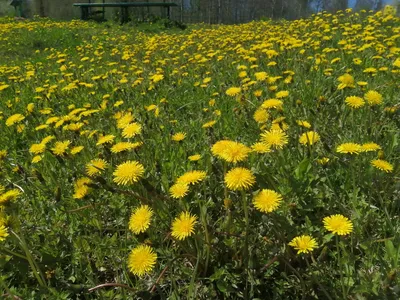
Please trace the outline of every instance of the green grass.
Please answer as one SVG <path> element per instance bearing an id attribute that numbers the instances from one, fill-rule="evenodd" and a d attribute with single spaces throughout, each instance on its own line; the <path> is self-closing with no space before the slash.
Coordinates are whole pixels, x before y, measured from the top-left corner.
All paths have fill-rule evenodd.
<path id="1" fill-rule="evenodd" d="M 220 299 L 396 299 L 399 295 L 399 195 L 399 73 L 395 63 L 399 56 L 399 19 L 375 14 L 357 15 L 348 12 L 335 15 L 322 14 L 307 20 L 274 23 L 270 21 L 228 26 L 191 25 L 185 30 L 165 28 L 162 21 L 151 24 L 118 24 L 74 21 L 60 22 L 44 19 L 21 23 L 6 19 L 0 22 L 0 105 L 2 134 L 0 138 L 0 183 L 4 188 L 0 193 L 4 241 L 0 241 L 0 292 L 26 299 Z M 262 138 L 262 134 L 279 126 L 288 137 L 288 143 L 263 154 L 251 151 L 235 164 L 213 155 L 211 149 L 216 142 L 227 139 L 243 144 L 241 149 L 248 149 Z M 135 276 L 129 269 L 128 256 L 140 244 L 150 245 L 158 257 L 152 270 L 142 277 Z M 144 166 L 144 173 L 135 184 L 116 185 L 114 171 L 126 161 L 137 161 Z M 206 179 L 190 185 L 187 195 L 180 199 L 171 197 L 170 189 L 182 174 L 194 170 L 206 171 Z M 170 225 L 185 210 L 198 217 L 193 234 L 181 241 L 173 237 Z M 226 172 L 237 167 L 247 168 L 256 178 L 243 192 L 230 189 L 225 181 Z M 133 211 L 141 205 L 147 205 L 154 211 L 149 228 L 137 236 L 129 229 L 129 221 Z M 283 199 L 277 209 L 264 214 L 254 206 L 254 197 L 263 189 L 275 190 Z M 352 233 L 342 236 L 334 235 L 323 226 L 323 218 L 336 214 L 346 216 L 353 225 Z M 364 97 L 372 89 L 383 96 L 382 104 L 353 109 L 344 102 L 348 96 Z M 267 99 L 275 98 L 278 91 L 288 91 L 281 109 L 268 109 L 268 119 L 258 123 L 253 117 Z M 117 120 L 130 112 L 142 127 L 141 134 L 125 139 Z M 353 154 L 338 153 L 337 146 L 349 142 L 361 144 L 375 142 L 382 150 Z M 300 254 L 288 245 L 296 236 L 309 235 L 319 244 L 311 252 Z M 86 169 L 92 159 L 102 159 L 108 163 L 98 176 L 88 176 Z M 300 135 L 311 130 L 319 134 L 320 140 L 313 145 L 299 144 Z M 134 150 L 114 153 L 111 147 L 120 142 L 143 143 Z M 340 89 L 338 78 L 348 72 L 355 78 L 354 86 Z M 378 158 L 388 161 L 394 169 L 386 173 L 370 164 Z M 32 153 L 32 145 L 41 143 L 47 136 L 55 136 L 46 144 L 44 153 Z M 64 155 L 57 155 L 53 148 L 61 141 L 71 142 Z M 97 144 L 101 135 L 115 135 L 111 144 Z M 82 176 L 92 180 L 82 190 L 76 186 Z M 181 142 L 172 141 L 172 136 L 180 131 L 187 135 Z M 238 95 L 230 96 L 225 93 L 230 87 L 241 87 Z M 18 189 L 19 196 L 5 198 L 6 192 Z M 267 72 L 267 80 L 257 80 L 256 72 Z M 309 121 L 310 129 L 298 125 L 298 120 Z M 22 114 L 23 120 L 9 123 L 16 114 Z M 83 150 L 75 155 L 70 150 L 83 145 Z M 201 154 L 199 162 L 188 159 L 195 154 Z M 203 129 L 203 124 L 215 120 L 215 125 Z M 363 71 L 371 67 L 377 69 L 373 75 Z M 163 78 L 157 82 L 153 76 L 161 74 Z M 362 64 L 355 64 L 354 58 L 361 58 Z M 84 197 L 77 197 L 77 191 L 83 192 Z M 321 163 L 322 158 L 330 159 L 326 164 Z"/>

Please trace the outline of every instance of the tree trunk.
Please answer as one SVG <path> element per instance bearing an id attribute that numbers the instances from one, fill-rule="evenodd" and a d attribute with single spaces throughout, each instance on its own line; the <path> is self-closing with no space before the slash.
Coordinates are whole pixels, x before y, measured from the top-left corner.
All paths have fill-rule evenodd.
<path id="1" fill-rule="evenodd" d="M 218 24 L 221 24 L 222 22 L 222 17 L 221 2 L 223 0 L 218 0 L 217 5 L 217 20 Z"/>
<path id="2" fill-rule="evenodd" d="M 183 23 L 183 9 L 184 3 L 183 1 L 185 0 L 181 0 L 180 5 L 180 22 Z"/>
<path id="3" fill-rule="evenodd" d="M 376 4 L 375 10 L 376 9 L 377 10 L 381 10 L 383 7 L 383 0 L 378 0 Z"/>
<path id="4" fill-rule="evenodd" d="M 40 0 L 39 5 L 39 13 L 40 17 L 46 17 L 45 12 L 44 0 Z"/>

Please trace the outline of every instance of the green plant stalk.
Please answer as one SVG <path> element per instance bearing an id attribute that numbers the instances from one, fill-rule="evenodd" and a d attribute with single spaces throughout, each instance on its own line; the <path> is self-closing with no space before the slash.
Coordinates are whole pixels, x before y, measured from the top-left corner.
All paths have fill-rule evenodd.
<path id="1" fill-rule="evenodd" d="M 230 208 L 226 208 L 226 225 L 225 227 L 227 232 L 230 233 L 231 233 L 232 219 L 232 214 Z M 228 190 L 226 184 L 224 184 L 224 200 L 227 199 L 228 199 Z M 227 171 L 227 165 L 225 161 L 223 163 L 223 174 L 224 178 L 225 178 Z"/>
<path id="2" fill-rule="evenodd" d="M 315 276 L 313 272 L 311 271 L 312 272 L 311 275 L 312 279 L 319 287 L 326 297 L 326 299 L 332 300 L 332 298 L 326 290 Z M 309 262 L 307 258 L 305 260 L 308 268 L 310 269 L 311 267 Z M 313 262 L 314 264 L 315 262 L 315 261 L 312 255 L 311 254 L 311 258 Z"/>
<path id="3" fill-rule="evenodd" d="M 200 260 L 200 256 L 201 256 L 199 251 L 197 242 L 197 238 L 195 238 L 194 241 L 195 241 L 195 245 L 197 254 L 197 258 L 195 268 L 192 275 L 189 288 L 188 299 L 194 299 L 196 298 L 192 295 L 194 290 L 194 285 L 196 277 L 199 264 Z"/>
<path id="4" fill-rule="evenodd" d="M 347 299 L 347 294 L 344 283 L 343 279 L 342 260 L 342 256 L 340 252 L 339 243 L 339 238 L 337 234 L 336 237 L 336 246 L 338 258 L 338 262 L 340 275 L 340 280 L 342 291 L 342 293 L 343 299 Z"/>
<path id="5" fill-rule="evenodd" d="M 2 251 L 15 256 L 23 259 L 28 260 L 28 258 L 27 257 L 13 251 L 9 250 L 5 248 L 1 249 L 0 250 L 1 251 Z"/>
<path id="6" fill-rule="evenodd" d="M 43 275 L 31 254 L 24 240 L 20 237 L 12 230 L 10 230 L 11 234 L 12 234 L 16 237 L 19 242 L 22 249 L 25 253 L 26 257 L 35 277 L 37 280 L 40 286 L 47 288 L 47 285 Z"/>
<path id="7" fill-rule="evenodd" d="M 11 297 L 13 299 L 15 299 L 16 298 L 9 288 L 8 287 L 4 281 L 1 275 L 0 277 L 0 283 L 3 288 L 4 288 L 10 298 Z"/>
<path id="8" fill-rule="evenodd" d="M 207 214 L 207 208 L 203 201 L 200 201 L 200 205 L 201 219 L 204 228 L 206 241 L 206 259 L 204 269 L 204 274 L 207 274 L 208 264 L 209 264 L 210 250 L 211 244 L 210 237 L 208 229 L 206 216 Z"/>
<path id="9" fill-rule="evenodd" d="M 244 190 L 242 190 L 242 199 L 243 209 L 245 217 L 245 236 L 243 252 L 243 259 L 245 271 L 245 275 L 246 281 L 245 286 L 244 299 L 248 299 L 248 265 L 249 261 L 248 240 L 249 217 L 248 211 L 247 198 L 246 194 Z"/>
<path id="10" fill-rule="evenodd" d="M 354 212 L 357 212 L 356 202 L 357 198 L 357 192 L 356 175 L 356 166 L 354 166 L 355 162 L 355 160 L 354 159 L 352 166 L 352 181 L 353 189 L 352 200 L 352 204 Z"/>
<path id="11" fill-rule="evenodd" d="M 223 174 L 224 178 L 225 178 L 227 171 L 227 165 L 225 161 L 223 163 Z M 228 191 L 226 186 L 224 183 L 224 195 L 225 199 L 228 198 Z"/>
<path id="12" fill-rule="evenodd" d="M 292 266 L 290 264 L 284 257 L 283 255 L 281 258 L 283 262 L 284 262 L 286 266 L 290 268 L 298 278 L 300 282 L 301 287 L 303 291 L 303 295 L 302 299 L 306 299 L 305 298 L 307 294 L 307 291 L 305 283 L 300 273 Z"/>

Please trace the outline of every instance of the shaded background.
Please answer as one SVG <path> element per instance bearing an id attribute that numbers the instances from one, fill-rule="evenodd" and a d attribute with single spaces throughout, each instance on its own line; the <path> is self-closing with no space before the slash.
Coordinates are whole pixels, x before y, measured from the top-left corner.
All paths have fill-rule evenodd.
<path id="1" fill-rule="evenodd" d="M 357 10 L 364 9 L 380 9 L 387 4 L 393 4 L 398 5 L 399 0 L 106 0 L 106 2 L 173 2 L 179 5 L 171 9 L 171 15 L 173 19 L 187 23 L 196 23 L 200 22 L 211 23 L 227 23 L 225 24 L 248 22 L 252 20 L 265 19 L 269 18 L 276 19 L 284 18 L 287 19 L 295 19 L 307 16 L 317 11 L 325 10 L 330 11 L 334 11 L 351 7 Z M 80 9 L 72 6 L 73 3 L 88 2 L 88 0 L 21 0 L 23 2 L 23 11 L 22 16 L 29 17 L 36 15 L 58 19 L 68 20 L 80 17 Z M 131 10 L 133 18 L 139 20 L 144 18 L 149 15 L 164 16 L 164 11 L 159 8 L 140 8 Z M 20 12 L 15 10 L 10 4 L 11 0 L 0 0 L 0 16 L 20 16 Z M 106 19 L 118 19 L 119 9 L 106 8 Z M 92 2 L 100 2 L 103 0 L 92 0 Z"/>

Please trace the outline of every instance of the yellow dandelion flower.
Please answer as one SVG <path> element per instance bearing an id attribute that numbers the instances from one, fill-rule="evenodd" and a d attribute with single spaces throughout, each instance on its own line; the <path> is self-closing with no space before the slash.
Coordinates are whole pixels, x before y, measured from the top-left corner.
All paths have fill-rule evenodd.
<path id="1" fill-rule="evenodd" d="M 164 75 L 160 74 L 156 74 L 152 76 L 151 77 L 150 79 L 155 83 L 160 81 L 164 79 Z"/>
<path id="2" fill-rule="evenodd" d="M 261 97 L 263 92 L 262 90 L 257 90 L 255 91 L 254 91 L 253 95 L 256 97 Z"/>
<path id="3" fill-rule="evenodd" d="M 248 156 L 248 155 L 251 151 L 251 149 L 243 144 L 237 142 L 231 141 L 230 140 L 228 144 L 227 142 L 224 148 L 219 150 L 216 156 L 228 162 L 235 163 L 242 161 L 244 161 Z M 213 146 L 214 150 L 216 149 L 214 147 L 218 142 Z"/>
<path id="4" fill-rule="evenodd" d="M 226 140 L 222 140 L 217 142 L 212 146 L 211 151 L 214 156 L 216 156 L 222 158 L 222 154 L 226 148 L 232 141 Z"/>
<path id="5" fill-rule="evenodd" d="M 53 117 L 51 117 L 46 120 L 46 125 L 49 125 L 57 122 L 60 118 L 55 116 Z"/>
<path id="6" fill-rule="evenodd" d="M 4 241 L 7 236 L 9 235 L 8 232 L 7 227 L 4 226 L 6 225 L 0 225 L 0 241 Z"/>
<path id="7" fill-rule="evenodd" d="M 346 88 L 354 88 L 355 86 L 355 82 L 354 77 L 347 73 L 338 78 L 338 80 L 340 83 L 338 87 L 339 90 Z"/>
<path id="8" fill-rule="evenodd" d="M 0 85 L 0 91 L 1 91 L 9 87 L 9 85 L 3 84 L 4 85 Z"/>
<path id="9" fill-rule="evenodd" d="M 364 152 L 370 152 L 377 151 L 382 149 L 378 144 L 371 142 L 370 143 L 366 143 L 361 145 L 361 151 Z"/>
<path id="10" fill-rule="evenodd" d="M 243 78 L 247 76 L 247 72 L 246 71 L 243 71 L 239 72 L 238 76 L 241 78 Z"/>
<path id="11" fill-rule="evenodd" d="M 122 136 L 125 138 L 132 138 L 136 135 L 140 134 L 142 131 L 142 127 L 139 123 L 135 123 L 131 123 L 127 125 L 126 125 L 122 131 Z"/>
<path id="12" fill-rule="evenodd" d="M 362 150 L 362 149 L 361 145 L 354 143 L 344 143 L 342 144 L 341 144 L 337 147 L 336 152 L 340 153 L 349 154 L 359 154 Z"/>
<path id="13" fill-rule="evenodd" d="M 302 120 L 297 120 L 296 123 L 300 126 L 307 128 L 311 128 L 311 124 L 309 122 Z"/>
<path id="14" fill-rule="evenodd" d="M 43 124 L 42 125 L 36 126 L 35 129 L 37 131 L 45 129 L 49 127 L 49 125 Z"/>
<path id="15" fill-rule="evenodd" d="M 33 157 L 31 162 L 34 164 L 40 162 L 43 158 L 43 156 L 39 155 L 37 155 Z"/>
<path id="16" fill-rule="evenodd" d="M 45 145 L 52 140 L 55 139 L 55 136 L 46 136 L 46 137 L 42 139 L 41 144 L 44 144 Z"/>
<path id="17" fill-rule="evenodd" d="M 134 120 L 134 115 L 133 117 L 132 113 L 127 113 L 118 119 L 117 124 L 117 128 L 122 129 L 123 129 L 128 125 Z"/>
<path id="18" fill-rule="evenodd" d="M 275 96 L 278 100 L 279 99 L 284 98 L 289 96 L 289 91 L 280 91 L 276 93 Z"/>
<path id="19" fill-rule="evenodd" d="M 267 110 L 263 108 L 260 108 L 256 110 L 253 116 L 253 118 L 257 123 L 262 124 L 268 121 L 269 115 L 268 111 Z"/>
<path id="20" fill-rule="evenodd" d="M 148 111 L 151 111 L 157 109 L 157 105 L 153 104 L 152 104 L 147 107 L 144 108 Z"/>
<path id="21" fill-rule="evenodd" d="M 282 109 L 283 105 L 283 102 L 281 100 L 277 99 L 267 99 L 262 103 L 261 107 L 265 109 L 269 109 L 273 108 L 278 109 Z"/>
<path id="22" fill-rule="evenodd" d="M 7 150 L 0 150 L 0 160 L 4 160 L 4 159 L 7 155 Z"/>
<path id="23" fill-rule="evenodd" d="M 8 126 L 8 127 L 20 122 L 25 119 L 25 118 L 26 117 L 21 114 L 15 114 L 7 118 L 6 122 L 6 126 Z"/>
<path id="24" fill-rule="evenodd" d="M 32 113 L 35 107 L 35 104 L 33 103 L 29 103 L 26 108 L 29 113 Z"/>
<path id="25" fill-rule="evenodd" d="M 229 96 L 235 96 L 240 94 L 241 90 L 241 88 L 239 87 L 232 87 L 226 90 L 226 94 Z"/>
<path id="26" fill-rule="evenodd" d="M 267 79 L 268 75 L 266 72 L 257 72 L 253 75 L 255 75 L 257 81 L 263 81 Z"/>
<path id="27" fill-rule="evenodd" d="M 343 216 L 344 215 L 337 214 L 336 215 L 332 215 L 324 218 L 323 221 L 324 226 L 327 230 L 332 232 L 334 234 L 342 235 L 346 235 L 352 232 L 353 228 L 353 224 L 352 223 L 348 218 Z"/>
<path id="28" fill-rule="evenodd" d="M 271 145 L 261 142 L 256 142 L 258 143 L 254 143 L 251 147 L 252 151 L 260 154 L 267 153 L 271 152 Z"/>
<path id="29" fill-rule="evenodd" d="M 199 154 L 194 154 L 196 155 L 192 155 L 188 157 L 189 161 L 197 161 L 201 159 L 201 155 Z"/>
<path id="30" fill-rule="evenodd" d="M 234 168 L 227 172 L 225 176 L 225 180 L 224 180 L 227 187 L 231 190 L 244 190 L 248 189 L 254 185 L 255 181 L 255 177 L 251 171 L 245 168 L 239 167 L 235 168 Z"/>
<path id="31" fill-rule="evenodd" d="M 309 132 L 304 133 L 300 136 L 299 140 L 300 144 L 307 145 L 312 145 L 319 141 L 320 141 L 320 137 L 318 133 L 313 131 L 309 131 Z"/>
<path id="32" fill-rule="evenodd" d="M 141 206 L 135 209 L 130 218 L 129 223 L 129 228 L 134 234 L 138 234 L 142 232 L 144 232 L 149 228 L 151 220 L 153 213 L 152 209 L 149 206 L 145 205 L 141 205 Z"/>
<path id="33" fill-rule="evenodd" d="M 76 181 L 74 185 L 74 193 L 73 198 L 76 199 L 81 199 L 85 197 L 90 191 L 88 184 L 92 183 L 92 180 L 86 177 L 82 177 L 77 180 Z"/>
<path id="34" fill-rule="evenodd" d="M 171 139 L 176 142 L 179 142 L 185 139 L 186 135 L 187 134 L 183 132 L 179 132 L 175 134 L 174 134 Z"/>
<path id="35" fill-rule="evenodd" d="M 66 152 L 71 142 L 67 140 L 65 141 L 60 141 L 56 142 L 53 148 L 51 149 L 54 155 L 58 156 L 62 156 L 67 153 Z"/>
<path id="36" fill-rule="evenodd" d="M 94 159 L 87 163 L 86 166 L 86 172 L 89 176 L 93 177 L 94 176 L 99 175 L 104 171 L 108 164 L 107 163 L 104 159 Z"/>
<path id="37" fill-rule="evenodd" d="M 214 120 L 207 122 L 202 125 L 202 128 L 209 128 L 213 127 L 216 123 L 216 121 Z"/>
<path id="38" fill-rule="evenodd" d="M 77 147 L 73 147 L 70 151 L 71 154 L 73 155 L 77 154 L 83 150 L 84 148 L 84 146 L 75 146 Z"/>
<path id="39" fill-rule="evenodd" d="M 277 209 L 280 204 L 282 200 L 282 196 L 278 193 L 272 190 L 266 189 L 262 189 L 258 194 L 254 196 L 253 201 L 254 206 L 260 211 L 266 213 L 271 212 Z"/>
<path id="40" fill-rule="evenodd" d="M 21 191 L 17 189 L 12 189 L 0 195 L 0 205 L 2 205 L 4 203 L 15 200 L 21 193 Z"/>
<path id="41" fill-rule="evenodd" d="M 40 144 L 32 144 L 29 150 L 29 152 L 35 154 L 35 155 L 43 153 L 46 149 L 46 144 L 38 143 Z"/>
<path id="42" fill-rule="evenodd" d="M 273 147 L 278 149 L 282 149 L 284 145 L 288 144 L 288 138 L 285 132 L 281 130 L 277 129 L 273 129 L 269 131 L 265 131 L 265 132 L 261 134 L 261 141 Z"/>
<path id="43" fill-rule="evenodd" d="M 99 137 L 97 142 L 96 145 L 97 146 L 104 144 L 111 143 L 114 141 L 115 137 L 114 135 L 104 135 Z"/>
<path id="44" fill-rule="evenodd" d="M 296 250 L 297 250 L 297 254 L 306 253 L 312 252 L 314 249 L 318 247 L 318 245 L 315 239 L 308 235 L 302 235 L 292 239 L 292 241 L 288 244 L 291 246 Z"/>
<path id="45" fill-rule="evenodd" d="M 379 93 L 375 91 L 371 90 L 372 91 L 368 91 L 364 96 L 365 100 L 367 101 L 370 106 L 379 105 L 383 103 L 383 96 Z"/>
<path id="46" fill-rule="evenodd" d="M 206 178 L 206 172 L 202 171 L 194 170 L 195 171 L 191 171 L 187 172 L 178 178 L 176 182 L 178 183 L 193 184 L 200 182 Z"/>
<path id="47" fill-rule="evenodd" d="M 139 162 L 135 161 L 128 161 L 119 165 L 118 164 L 116 171 L 113 173 L 114 177 L 113 181 L 119 185 L 125 185 L 134 183 L 138 181 L 142 176 L 144 172 L 144 167 Z"/>
<path id="48" fill-rule="evenodd" d="M 24 128 L 25 130 L 25 125 L 23 124 L 18 124 L 17 127 L 17 132 L 19 133 L 23 132 Z"/>
<path id="49" fill-rule="evenodd" d="M 78 132 L 85 124 L 81 122 L 77 123 L 72 123 L 67 125 L 63 127 L 63 130 L 66 130 Z"/>
<path id="50" fill-rule="evenodd" d="M 171 228 L 173 237 L 179 240 L 183 240 L 190 236 L 194 233 L 194 227 L 197 222 L 197 217 L 194 215 L 192 215 L 188 212 L 182 212 L 179 217 L 175 218 L 175 219 L 172 224 Z"/>
<path id="51" fill-rule="evenodd" d="M 178 199 L 183 197 L 186 196 L 189 190 L 189 184 L 185 183 L 177 183 L 170 187 L 169 192 L 172 198 Z"/>
<path id="52" fill-rule="evenodd" d="M 134 143 L 128 142 L 119 142 L 112 146 L 111 151 L 113 153 L 119 153 L 125 151 L 134 149 L 140 146 L 143 143 L 139 142 Z"/>
<path id="53" fill-rule="evenodd" d="M 345 99 L 345 103 L 352 108 L 359 108 L 365 105 L 365 101 L 360 97 L 354 96 L 350 96 Z"/>
<path id="54" fill-rule="evenodd" d="M 322 158 L 317 160 L 318 163 L 322 165 L 327 165 L 330 160 L 329 158 L 325 157 Z"/>
<path id="55" fill-rule="evenodd" d="M 140 277 L 152 271 L 156 263 L 157 255 L 151 247 L 147 245 L 139 245 L 130 252 L 128 259 L 128 267 L 131 272 L 135 275 Z"/>
<path id="56" fill-rule="evenodd" d="M 376 168 L 385 172 L 388 173 L 392 172 L 394 168 L 393 165 L 386 161 L 381 159 L 376 159 L 371 161 L 371 165 Z"/>

